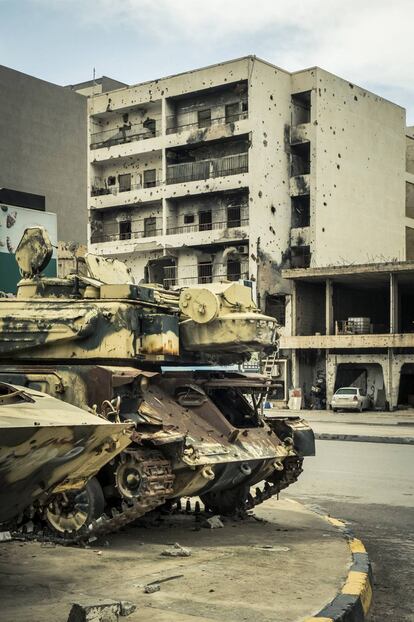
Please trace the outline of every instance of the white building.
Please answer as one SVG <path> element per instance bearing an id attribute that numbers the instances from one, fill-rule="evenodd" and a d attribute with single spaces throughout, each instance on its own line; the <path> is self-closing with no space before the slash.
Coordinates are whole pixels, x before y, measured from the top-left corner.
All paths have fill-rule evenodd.
<path id="1" fill-rule="evenodd" d="M 290 283 L 280 277 L 280 269 L 406 260 L 406 247 L 414 257 L 414 211 L 405 213 L 406 153 L 405 112 L 402 108 L 317 67 L 293 73 L 251 56 L 89 97 L 89 181 L 90 251 L 123 259 L 138 277 L 173 285 L 244 278 L 256 281 L 261 307 L 283 320 L 284 294 L 289 293 Z"/>

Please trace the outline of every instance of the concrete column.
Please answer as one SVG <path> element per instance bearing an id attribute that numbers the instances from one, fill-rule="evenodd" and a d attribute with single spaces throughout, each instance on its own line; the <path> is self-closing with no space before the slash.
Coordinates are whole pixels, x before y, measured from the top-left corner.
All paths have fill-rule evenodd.
<path id="1" fill-rule="evenodd" d="M 333 397 L 336 378 L 337 366 L 337 359 L 336 355 L 331 355 L 328 349 L 326 352 L 326 393 L 327 409 L 328 409 Z"/>
<path id="2" fill-rule="evenodd" d="M 293 281 L 292 285 L 291 300 L 291 336 L 297 336 L 297 288 L 296 281 Z"/>
<path id="3" fill-rule="evenodd" d="M 398 398 L 400 378 L 402 362 L 395 357 L 393 349 L 389 347 L 387 355 L 387 361 L 382 364 L 384 377 L 384 383 L 386 395 L 386 399 L 389 405 L 389 410 L 396 410 L 398 403 Z"/>
<path id="4" fill-rule="evenodd" d="M 292 350 L 291 353 L 292 353 L 291 358 L 292 363 L 291 364 L 291 373 L 292 387 L 297 389 L 300 385 L 299 362 L 299 355 L 297 350 Z"/>
<path id="5" fill-rule="evenodd" d="M 333 293 L 332 280 L 327 277 L 325 284 L 325 317 L 326 335 L 334 335 L 334 328 L 333 305 Z"/>
<path id="6" fill-rule="evenodd" d="M 167 234 L 167 226 L 169 211 L 168 201 L 164 198 L 162 200 L 162 236 L 168 235 Z"/>
<path id="7" fill-rule="evenodd" d="M 390 333 L 399 333 L 399 301 L 398 282 L 396 274 L 391 273 L 390 276 Z"/>

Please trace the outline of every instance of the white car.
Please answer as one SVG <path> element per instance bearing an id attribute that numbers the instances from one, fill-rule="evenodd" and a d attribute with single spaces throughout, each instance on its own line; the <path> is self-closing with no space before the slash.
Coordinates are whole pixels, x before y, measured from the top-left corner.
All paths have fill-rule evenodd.
<path id="1" fill-rule="evenodd" d="M 331 407 L 334 412 L 340 409 L 358 410 L 360 412 L 370 408 L 371 404 L 370 398 L 366 395 L 357 387 L 342 387 L 337 390 L 332 398 Z"/>

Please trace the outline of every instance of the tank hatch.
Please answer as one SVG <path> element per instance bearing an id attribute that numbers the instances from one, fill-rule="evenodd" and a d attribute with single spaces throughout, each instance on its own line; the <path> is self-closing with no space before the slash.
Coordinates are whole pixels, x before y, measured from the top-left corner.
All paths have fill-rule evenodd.
<path id="1" fill-rule="evenodd" d="M 47 231 L 42 227 L 30 227 L 25 230 L 16 250 L 15 255 L 18 266 L 23 277 L 30 278 L 40 274 L 47 266 L 52 256 L 53 248 Z"/>

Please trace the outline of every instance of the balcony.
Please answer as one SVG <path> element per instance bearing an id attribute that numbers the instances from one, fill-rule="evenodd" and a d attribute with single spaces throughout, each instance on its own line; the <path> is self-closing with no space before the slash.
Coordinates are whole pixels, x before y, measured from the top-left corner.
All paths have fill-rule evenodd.
<path id="1" fill-rule="evenodd" d="M 199 224 L 191 224 L 179 226 L 171 227 L 167 228 L 167 234 L 170 235 L 190 233 L 195 232 L 217 230 L 234 228 L 238 228 L 248 226 L 249 222 L 248 218 L 244 219 L 241 219 L 237 221 L 222 221 L 209 223 Z"/>
<path id="2" fill-rule="evenodd" d="M 199 262 L 198 264 L 186 266 L 182 268 L 175 266 L 169 266 L 164 268 L 164 276 L 163 283 L 164 287 L 183 286 L 191 286 L 197 284 L 205 284 L 215 282 L 232 281 L 236 281 L 249 278 L 248 264 L 248 260 L 230 260 L 226 263 Z"/>
<path id="3" fill-rule="evenodd" d="M 157 237 L 161 236 L 163 232 L 162 227 L 162 217 L 150 216 L 146 218 L 122 220 L 108 220 L 98 221 L 95 226 L 100 227 L 100 230 L 97 229 L 91 233 L 91 244 L 97 244 L 122 241 L 131 241 Z"/>
<path id="4" fill-rule="evenodd" d="M 153 138 L 160 135 L 160 131 L 156 129 L 156 123 L 147 126 L 141 123 L 139 124 L 134 124 L 124 127 L 110 129 L 91 134 L 90 147 L 92 150 L 142 140 Z"/>
<path id="5" fill-rule="evenodd" d="M 162 228 L 157 229 L 153 229 L 149 232 L 145 232 L 144 230 L 138 231 L 134 231 L 122 233 L 110 234 L 102 234 L 104 233 L 96 234 L 91 236 L 91 244 L 113 242 L 118 241 L 135 240 L 145 238 L 149 238 L 156 237 L 162 235 Z"/>
<path id="6" fill-rule="evenodd" d="M 167 184 L 173 184 L 201 180 L 205 180 L 211 178 L 240 174 L 248 172 L 248 152 L 226 156 L 225 157 L 175 164 L 167 166 Z"/>
<path id="7" fill-rule="evenodd" d="M 194 113 L 187 113 L 184 115 L 180 115 L 178 119 L 176 115 L 174 115 L 167 117 L 167 126 L 166 130 L 167 134 L 171 134 L 200 129 L 204 129 L 216 126 L 232 124 L 248 118 L 248 112 L 247 111 L 241 111 L 229 113 L 224 116 L 212 116 L 209 118 L 204 118 L 194 120 Z"/>
<path id="8" fill-rule="evenodd" d="M 142 183 L 129 184 L 124 186 L 120 186 L 119 184 L 107 187 L 92 186 L 90 195 L 93 197 L 103 196 L 108 195 L 112 195 L 116 196 L 120 194 L 131 192 L 137 190 L 147 189 L 159 186 L 163 184 L 161 177 L 161 171 L 158 171 L 154 180 L 152 177 L 151 180 L 145 181 Z"/>
<path id="9" fill-rule="evenodd" d="M 314 349 L 327 350 L 366 349 L 409 348 L 414 348 L 414 333 L 405 333 L 403 334 L 349 334 L 327 335 L 295 336 L 281 336 L 279 343 L 280 349 Z"/>

